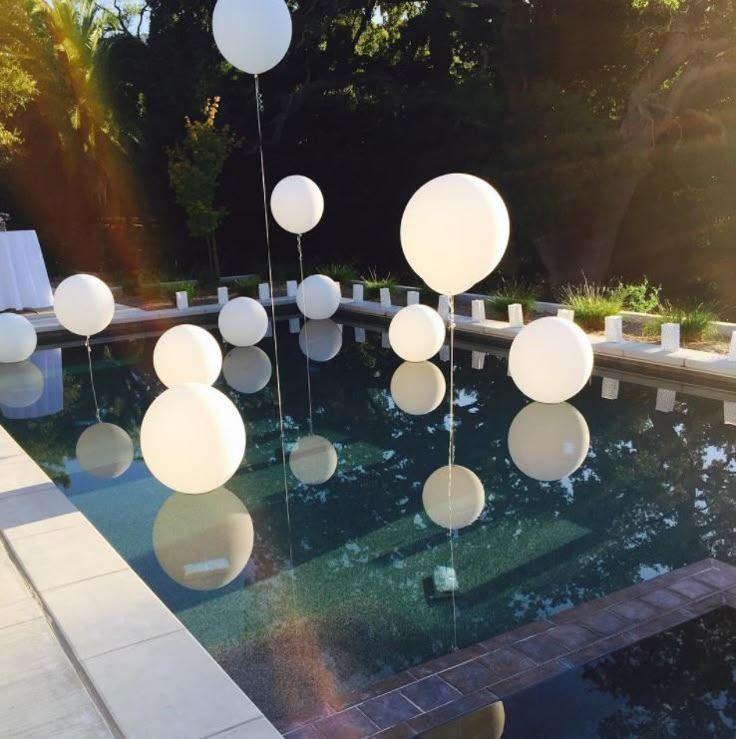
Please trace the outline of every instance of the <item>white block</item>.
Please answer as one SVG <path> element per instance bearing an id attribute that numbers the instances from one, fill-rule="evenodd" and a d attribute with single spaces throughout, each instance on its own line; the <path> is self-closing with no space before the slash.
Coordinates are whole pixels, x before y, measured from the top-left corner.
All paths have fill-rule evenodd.
<path id="1" fill-rule="evenodd" d="M 382 332 L 381 340 L 381 344 L 382 348 L 391 348 L 390 342 L 389 340 L 389 336 L 387 332 Z"/>
<path id="2" fill-rule="evenodd" d="M 419 304 L 420 300 L 420 293 L 417 291 L 407 291 L 407 305 Z"/>
<path id="3" fill-rule="evenodd" d="M 270 320 L 268 322 L 267 329 L 265 335 L 266 337 L 270 337 L 273 335 L 272 324 Z"/>
<path id="4" fill-rule="evenodd" d="M 446 295 L 440 295 L 438 302 L 438 312 L 442 318 L 447 319 L 449 316 L 449 297 Z"/>
<path id="5" fill-rule="evenodd" d="M 269 283 L 259 283 L 258 288 L 259 300 L 264 301 L 268 301 L 270 298 Z"/>
<path id="6" fill-rule="evenodd" d="M 520 328 L 524 326 L 523 309 L 521 304 L 516 303 L 508 305 L 508 319 L 510 327 L 516 328 Z"/>
<path id="7" fill-rule="evenodd" d="M 391 297 L 389 288 L 383 287 L 385 288 L 380 288 L 380 304 L 383 306 L 391 306 Z"/>
<path id="8" fill-rule="evenodd" d="M 574 319 L 574 310 L 562 308 L 559 308 L 557 312 L 557 316 L 566 320 L 573 321 Z"/>
<path id="9" fill-rule="evenodd" d="M 449 345 L 443 345 L 440 350 L 439 357 L 441 361 L 445 362 L 449 361 L 450 357 L 450 352 Z"/>
<path id="10" fill-rule="evenodd" d="M 622 317 L 617 315 L 613 316 L 609 316 L 605 317 L 605 338 L 607 342 L 620 343 L 623 341 L 623 332 Z"/>
<path id="11" fill-rule="evenodd" d="M 724 423 L 728 425 L 732 425 L 736 426 L 736 401 L 724 401 L 723 408 L 724 406 Z"/>
<path id="12" fill-rule="evenodd" d="M 471 306 L 471 316 L 474 321 L 484 321 L 486 318 L 485 305 L 485 301 L 481 299 L 477 299 L 472 301 Z"/>
<path id="13" fill-rule="evenodd" d="M 472 351 L 471 356 L 471 365 L 473 369 L 480 370 L 484 369 L 486 355 L 484 352 Z"/>
<path id="14" fill-rule="evenodd" d="M 289 320 L 289 332 L 292 334 L 298 334 L 301 329 L 301 324 L 299 318 L 293 318 Z"/>
<path id="15" fill-rule="evenodd" d="M 361 303 L 364 299 L 364 285 L 361 283 L 353 283 L 353 300 Z"/>
<path id="16" fill-rule="evenodd" d="M 664 351 L 669 352 L 677 352 L 680 348 L 680 323 L 663 323 L 661 326 L 661 346 Z"/>
<path id="17" fill-rule="evenodd" d="M 366 339 L 366 333 L 364 328 L 356 327 L 354 328 L 355 334 L 355 341 L 358 343 L 364 343 Z"/>
<path id="18" fill-rule="evenodd" d="M 619 394 L 620 384 L 619 380 L 611 378 L 602 377 L 601 398 L 611 400 L 616 400 Z"/>
<path id="19" fill-rule="evenodd" d="M 287 296 L 291 297 L 295 297 L 297 293 L 298 285 L 297 280 L 290 280 L 286 282 Z"/>
<path id="20" fill-rule="evenodd" d="M 729 352 L 728 356 L 731 361 L 736 361 L 736 330 L 732 334 L 730 343 Z"/>
<path id="21" fill-rule="evenodd" d="M 659 388 L 661 389 L 657 389 L 656 403 L 655 407 L 657 411 L 667 413 L 672 412 L 674 409 L 676 397 L 676 393 L 674 390 Z"/>
<path id="22" fill-rule="evenodd" d="M 225 285 L 221 287 L 218 287 L 217 292 L 218 305 L 224 305 L 228 302 L 229 298 L 228 289 Z"/>
<path id="23" fill-rule="evenodd" d="M 186 309 L 189 307 L 188 300 L 188 295 L 186 291 L 176 291 L 176 305 L 177 309 Z"/>

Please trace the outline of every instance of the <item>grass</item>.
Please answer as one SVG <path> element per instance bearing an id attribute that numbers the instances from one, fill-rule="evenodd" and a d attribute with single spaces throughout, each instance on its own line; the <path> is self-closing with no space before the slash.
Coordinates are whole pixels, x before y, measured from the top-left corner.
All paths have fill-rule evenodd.
<path id="1" fill-rule="evenodd" d="M 176 293 L 182 291 L 186 292 L 190 303 L 197 293 L 197 285 L 195 281 L 191 280 L 180 280 L 168 282 L 164 284 L 147 284 L 138 286 L 138 295 L 145 300 L 165 300 L 173 303 L 176 299 Z"/>
<path id="2" fill-rule="evenodd" d="M 340 283 L 341 285 L 349 287 L 353 281 L 358 280 L 359 276 L 357 271 L 352 265 L 345 263 L 332 263 L 318 267 L 316 272 L 330 277 Z"/>
<path id="3" fill-rule="evenodd" d="M 710 323 L 718 320 L 718 316 L 713 305 L 701 303 L 690 305 L 677 305 L 665 300 L 660 307 L 659 313 L 654 320 L 643 327 L 645 335 L 658 336 L 661 332 L 661 324 L 666 323 L 680 323 L 680 338 L 682 343 L 706 340 L 714 335 L 714 330 Z"/>
<path id="4" fill-rule="evenodd" d="M 260 275 L 254 275 L 250 276 L 244 277 L 235 281 L 232 286 L 234 292 L 241 296 L 252 297 L 257 297 L 258 293 L 258 286 L 262 281 Z"/>
<path id="5" fill-rule="evenodd" d="M 575 322 L 587 330 L 603 330 L 605 323 L 605 317 L 618 314 L 625 308 L 624 293 L 617 287 L 596 284 L 586 281 L 579 285 L 566 285 L 559 291 L 558 300 L 575 311 Z"/>
<path id="6" fill-rule="evenodd" d="M 369 269 L 367 277 L 364 274 L 361 278 L 364 283 L 365 291 L 366 295 L 374 295 L 379 292 L 381 288 L 388 288 L 393 291 L 398 285 L 398 278 L 389 273 L 384 277 L 379 277 L 375 269 Z"/>
<path id="7" fill-rule="evenodd" d="M 528 314 L 533 310 L 539 297 L 539 289 L 530 283 L 514 279 L 502 279 L 500 285 L 493 290 L 493 294 L 488 297 L 487 302 L 492 311 L 497 314 L 506 315 L 508 306 L 515 303 L 521 304 L 524 313 Z"/>

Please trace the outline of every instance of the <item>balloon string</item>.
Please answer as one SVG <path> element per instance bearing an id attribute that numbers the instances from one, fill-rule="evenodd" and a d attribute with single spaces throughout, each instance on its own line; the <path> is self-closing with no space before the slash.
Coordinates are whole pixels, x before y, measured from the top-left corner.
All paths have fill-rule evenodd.
<path id="1" fill-rule="evenodd" d="M 457 631 L 456 588 L 457 576 L 455 569 L 453 513 L 452 496 L 452 471 L 455 460 L 455 440 L 454 435 L 455 431 L 454 412 L 454 349 L 455 313 L 454 296 L 448 296 L 449 309 L 449 318 L 448 325 L 450 337 L 449 414 L 448 424 L 449 428 L 448 455 L 448 490 L 449 524 L 450 565 L 454 579 L 452 583 L 453 641 L 453 649 L 458 650 Z"/>
<path id="2" fill-rule="evenodd" d="M 313 416 L 309 352 L 309 344 L 306 311 L 307 307 L 306 302 L 306 289 L 301 297 L 304 302 L 305 314 L 305 320 L 304 335 L 305 343 L 306 371 L 308 395 L 308 421 L 310 434 L 313 434 Z M 298 233 L 297 238 L 297 245 L 300 273 L 300 283 L 304 284 L 303 254 L 301 241 L 302 235 Z"/>
<path id="3" fill-rule="evenodd" d="M 260 90 L 258 74 L 254 76 L 258 138 L 263 204 L 265 237 L 267 252 L 267 262 L 269 285 L 271 316 L 273 327 L 273 336 L 276 382 L 283 474 L 283 478 L 289 545 L 289 555 L 293 573 L 293 554 L 291 520 L 290 516 L 288 482 L 286 469 L 287 465 L 284 425 L 279 359 L 275 304 L 268 207 L 262 127 L 261 115 L 264 109 L 263 100 Z M 293 577 L 291 586 L 295 587 Z"/>
<path id="4" fill-rule="evenodd" d="M 93 397 L 95 408 L 95 414 L 98 422 L 101 422 L 101 418 L 94 381 L 92 366 L 91 349 L 89 336 L 87 336 L 85 342 L 85 346 L 87 350 L 88 364 L 89 369 L 90 381 Z"/>

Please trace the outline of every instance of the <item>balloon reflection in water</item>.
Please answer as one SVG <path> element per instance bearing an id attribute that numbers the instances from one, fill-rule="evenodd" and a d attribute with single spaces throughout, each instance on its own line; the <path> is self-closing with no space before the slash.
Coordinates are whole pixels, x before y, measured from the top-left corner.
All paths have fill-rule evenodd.
<path id="1" fill-rule="evenodd" d="M 459 718 L 442 725 L 423 734 L 426 739 L 501 739 L 505 728 L 505 709 L 502 701 L 496 701 L 484 707 L 466 714 Z"/>
<path id="2" fill-rule="evenodd" d="M 390 392 L 397 406 L 403 411 L 412 415 L 422 415 L 430 412 L 437 408 L 444 398 L 446 391 L 446 385 L 444 377 L 438 367 L 430 362 L 405 362 L 396 369 L 391 379 Z"/>
<path id="3" fill-rule="evenodd" d="M 28 359 L 21 362 L 6 364 L 0 364 L 0 403 L 10 408 L 24 408 L 33 404 L 41 398 L 44 388 L 44 378 L 40 369 Z"/>
<path id="4" fill-rule="evenodd" d="M 134 456 L 134 447 L 131 439 L 125 430 L 114 424 L 103 422 L 99 422 L 85 429 L 79 437 L 76 447 L 76 455 L 81 467 L 92 476 L 100 478 L 116 478 L 125 473 L 132 463 Z"/>
<path id="5" fill-rule="evenodd" d="M 337 453 L 330 440 L 318 435 L 308 435 L 300 438 L 292 449 L 289 458 L 289 465 L 293 474 L 301 483 L 314 485 L 322 484 L 328 481 L 335 473 L 338 461 Z"/>
<path id="6" fill-rule="evenodd" d="M 156 558 L 163 569 L 175 582 L 189 589 L 203 591 L 221 588 L 233 581 L 244 569 L 252 553 L 254 542 L 254 531 L 252 519 L 244 504 L 231 492 L 224 487 L 203 495 L 196 496 L 173 494 L 164 502 L 155 519 L 153 529 L 153 547 Z"/>
<path id="7" fill-rule="evenodd" d="M 342 345 L 342 332 L 340 326 L 329 318 L 324 320 L 308 320 L 302 328 L 299 335 L 299 345 L 303 353 L 311 360 L 320 362 L 329 361 L 337 355 Z"/>
<path id="8" fill-rule="evenodd" d="M 241 393 L 250 394 L 258 392 L 266 386 L 271 378 L 272 366 L 270 359 L 264 351 L 257 347 L 238 347 L 231 350 L 225 357 L 223 364 L 223 373 L 226 383 L 233 389 Z"/>
<path id="9" fill-rule="evenodd" d="M 578 410 L 568 403 L 548 404 L 535 402 L 528 405 L 517 414 L 510 427 L 508 437 L 509 454 L 512 460 L 522 473 L 536 480 L 549 482 L 559 480 L 573 473 L 583 462 L 589 449 L 590 441 L 589 429 L 584 417 Z"/>
<path id="10" fill-rule="evenodd" d="M 485 505 L 485 497 L 482 483 L 475 473 L 464 466 L 452 464 L 452 481 L 450 490 L 449 467 L 444 465 L 432 473 L 426 481 L 423 489 L 422 498 L 425 511 L 432 521 L 443 528 L 455 530 L 469 526 L 478 519 Z M 450 508 L 450 494 L 452 506 Z"/>

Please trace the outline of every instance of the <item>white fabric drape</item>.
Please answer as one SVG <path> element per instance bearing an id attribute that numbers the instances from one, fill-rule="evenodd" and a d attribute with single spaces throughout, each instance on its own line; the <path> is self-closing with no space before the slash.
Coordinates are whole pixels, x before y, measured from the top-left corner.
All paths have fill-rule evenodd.
<path id="1" fill-rule="evenodd" d="M 0 233 L 0 310 L 13 309 L 17 310 L 48 307 L 54 303 L 48 275 L 37 236 L 36 231 L 9 231 Z"/>

